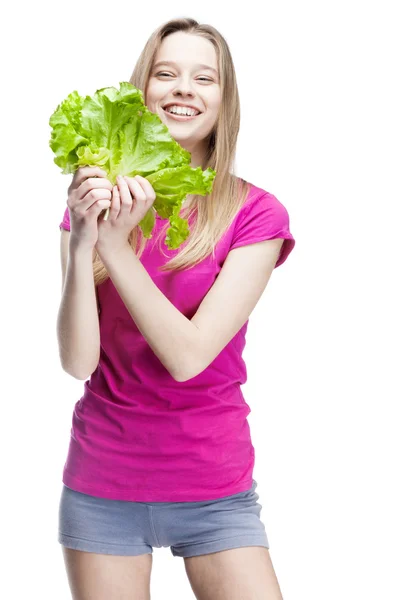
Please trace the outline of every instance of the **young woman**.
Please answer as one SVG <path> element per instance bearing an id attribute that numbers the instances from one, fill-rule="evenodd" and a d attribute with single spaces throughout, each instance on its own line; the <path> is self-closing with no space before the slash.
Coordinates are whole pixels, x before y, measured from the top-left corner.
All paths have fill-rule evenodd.
<path id="1" fill-rule="evenodd" d="M 155 201 L 154 189 L 144 177 L 122 178 L 114 188 L 99 168 L 81 167 L 74 175 L 62 224 L 63 293 L 57 325 L 62 367 L 74 377 L 85 381 L 83 397 L 74 406 L 69 452 L 64 468 L 59 517 L 59 538 L 74 600 L 149 599 L 153 547 L 170 547 L 172 554 L 184 558 L 185 568 L 195 596 L 202 600 L 277 600 L 282 598 L 271 560 L 253 473 L 254 453 L 247 418 L 250 410 L 239 387 L 246 381 L 246 368 L 242 356 L 248 319 L 265 288 L 274 268 L 282 264 L 295 245 L 286 208 L 271 193 L 234 175 L 232 170 L 240 119 L 238 91 L 232 59 L 226 41 L 216 29 L 189 19 L 177 19 L 164 24 L 151 35 L 129 81 L 143 91 L 146 105 L 167 125 L 172 136 L 191 153 L 192 166 L 213 167 L 217 173 L 211 195 L 187 197 L 181 215 L 189 219 L 190 236 L 180 248 L 170 251 L 164 243 L 169 221 L 157 215 L 153 237 L 146 241 L 137 225 Z M 102 210 L 110 207 L 108 220 L 97 219 Z"/>

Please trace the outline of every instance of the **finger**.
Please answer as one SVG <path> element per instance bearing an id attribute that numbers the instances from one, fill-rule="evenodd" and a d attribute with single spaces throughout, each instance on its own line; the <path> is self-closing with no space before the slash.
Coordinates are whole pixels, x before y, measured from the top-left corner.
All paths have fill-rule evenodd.
<path id="1" fill-rule="evenodd" d="M 95 189 L 99 189 L 99 188 L 108 190 L 112 192 L 113 187 L 110 181 L 106 178 L 101 177 L 97 178 L 92 178 L 92 177 L 83 181 L 79 187 L 78 194 L 79 197 L 82 198 L 90 191 Z"/>
<path id="2" fill-rule="evenodd" d="M 118 189 L 121 199 L 121 211 L 130 212 L 134 204 L 134 202 L 129 188 L 126 182 L 122 176 L 117 176 L 117 185 Z"/>
<path id="3" fill-rule="evenodd" d="M 71 188 L 76 188 L 80 186 L 84 181 L 90 177 L 107 177 L 107 173 L 99 167 L 96 166 L 92 167 L 87 166 L 78 168 L 73 177 L 72 183 L 71 184 Z"/>
<path id="4" fill-rule="evenodd" d="M 133 197 L 139 202 L 143 202 L 147 200 L 147 198 L 146 194 L 141 185 L 135 178 L 127 177 L 123 178 L 127 185 Z"/>
<path id="5" fill-rule="evenodd" d="M 146 194 L 148 200 L 154 201 L 156 197 L 156 194 L 153 187 L 147 179 L 139 175 L 136 176 Z"/>
<path id="6" fill-rule="evenodd" d="M 110 218 L 115 220 L 118 216 L 120 212 L 121 208 L 121 199 L 117 184 L 113 188 L 112 194 L 112 198 L 110 210 Z"/>
<path id="7" fill-rule="evenodd" d="M 112 196 L 110 191 L 106 189 L 92 189 L 82 197 L 78 197 L 78 193 L 69 197 L 67 203 L 69 207 L 72 211 L 84 211 L 99 201 L 104 200 L 110 201 Z"/>

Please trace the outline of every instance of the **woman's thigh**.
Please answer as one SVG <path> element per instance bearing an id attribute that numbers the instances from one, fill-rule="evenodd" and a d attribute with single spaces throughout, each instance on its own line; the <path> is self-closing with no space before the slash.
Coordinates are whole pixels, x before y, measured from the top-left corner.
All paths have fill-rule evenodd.
<path id="1" fill-rule="evenodd" d="M 127 502 L 105 499 L 84 494 L 63 486 L 59 508 L 59 523 L 58 540 L 61 545 L 69 583 L 73 600 L 142 600 L 149 600 L 153 549 L 147 536 L 149 525 L 146 515 L 147 508 L 139 503 Z"/>
<path id="2" fill-rule="evenodd" d="M 150 584 L 152 564 L 152 554 L 147 554 L 136 556 L 124 556 L 100 554 L 71 549 L 63 546 L 62 550 L 69 584 L 73 600 L 134 600 L 150 600 Z"/>

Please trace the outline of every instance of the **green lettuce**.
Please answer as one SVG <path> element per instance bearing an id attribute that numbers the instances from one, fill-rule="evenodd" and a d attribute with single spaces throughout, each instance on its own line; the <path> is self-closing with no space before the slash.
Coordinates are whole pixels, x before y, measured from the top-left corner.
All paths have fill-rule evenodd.
<path id="1" fill-rule="evenodd" d="M 145 106 L 142 91 L 128 82 L 121 82 L 119 90 L 114 87 L 103 88 L 96 91 L 94 95 L 83 97 L 74 90 L 56 109 L 48 121 L 52 129 L 49 144 L 55 155 L 54 161 L 64 174 L 74 173 L 80 166 L 99 166 L 105 171 L 110 182 L 114 185 L 118 174 L 133 177 L 137 175 L 147 178 L 155 190 L 156 198 L 153 205 L 139 225 L 145 238 L 151 238 L 155 222 L 155 210 L 163 219 L 169 219 L 170 225 L 166 235 L 166 244 L 171 249 L 177 249 L 189 236 L 188 221 L 178 216 L 187 194 L 207 196 L 211 191 L 216 173 L 211 167 L 203 171 L 200 167 L 194 168 L 190 166 L 191 154 L 175 140 L 157 114 L 153 113 Z"/>

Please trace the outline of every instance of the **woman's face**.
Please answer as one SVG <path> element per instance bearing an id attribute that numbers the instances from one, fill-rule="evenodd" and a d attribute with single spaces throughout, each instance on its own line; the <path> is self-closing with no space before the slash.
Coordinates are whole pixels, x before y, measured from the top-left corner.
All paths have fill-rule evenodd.
<path id="1" fill-rule="evenodd" d="M 202 142 L 207 138 L 213 129 L 216 122 L 221 100 L 220 85 L 216 52 L 211 42 L 201 36 L 179 32 L 175 32 L 164 39 L 155 58 L 154 63 L 148 82 L 145 97 L 145 102 L 149 110 L 159 115 L 160 119 L 165 123 L 174 139 L 190 152 L 203 146 Z M 167 110 L 180 105 L 189 105 L 201 113 L 194 116 L 168 114 Z M 165 110 L 166 105 L 170 106 Z"/>

